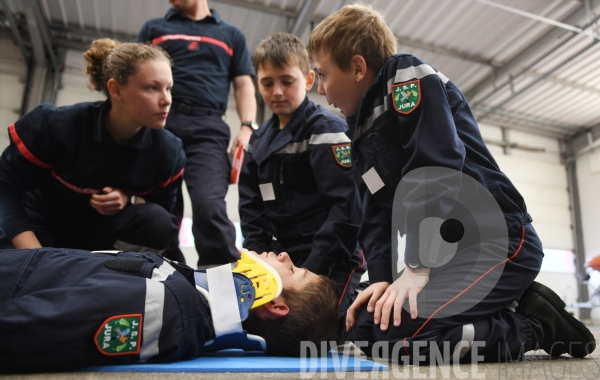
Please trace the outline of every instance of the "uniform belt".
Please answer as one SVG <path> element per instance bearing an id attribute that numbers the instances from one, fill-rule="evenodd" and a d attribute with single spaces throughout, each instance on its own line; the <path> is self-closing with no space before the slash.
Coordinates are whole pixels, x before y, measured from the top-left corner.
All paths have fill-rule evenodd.
<path id="1" fill-rule="evenodd" d="M 188 115 L 197 116 L 216 116 L 221 117 L 223 116 L 223 112 L 217 110 L 191 105 L 184 103 L 176 102 L 172 102 L 172 108 L 175 109 L 181 113 Z"/>

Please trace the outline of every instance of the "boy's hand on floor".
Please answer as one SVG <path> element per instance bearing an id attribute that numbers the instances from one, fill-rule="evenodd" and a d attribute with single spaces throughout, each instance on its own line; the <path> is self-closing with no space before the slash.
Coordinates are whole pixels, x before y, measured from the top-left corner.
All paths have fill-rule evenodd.
<path id="1" fill-rule="evenodd" d="M 349 308 L 348 308 L 346 316 L 346 331 L 350 331 L 355 323 L 355 315 L 358 310 L 364 303 L 368 301 L 367 310 L 369 312 L 374 312 L 376 303 L 390 285 L 390 282 L 378 282 L 373 284 L 372 284 L 364 290 L 360 292 L 355 300 Z"/>
<path id="2" fill-rule="evenodd" d="M 404 302 L 408 297 L 411 318 L 416 319 L 418 315 L 417 304 L 417 296 L 429 281 L 430 268 L 415 269 L 411 269 L 407 267 L 398 279 L 391 285 L 387 289 L 383 295 L 377 302 L 375 307 L 374 320 L 375 324 L 380 324 L 380 329 L 383 331 L 387 330 L 392 310 L 393 310 L 393 323 L 397 328 L 401 323 L 401 313 Z"/>

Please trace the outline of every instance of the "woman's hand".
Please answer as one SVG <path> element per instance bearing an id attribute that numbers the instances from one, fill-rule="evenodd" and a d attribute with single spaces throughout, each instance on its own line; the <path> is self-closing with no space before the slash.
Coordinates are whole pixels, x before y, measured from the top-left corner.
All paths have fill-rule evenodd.
<path id="1" fill-rule="evenodd" d="M 122 191 L 118 189 L 114 189 L 110 187 L 106 187 L 102 189 L 104 194 L 92 194 L 90 201 L 90 205 L 95 209 L 102 215 L 109 216 L 118 214 L 122 210 L 124 209 L 127 204 L 128 200 L 128 196 Z"/>
<path id="2" fill-rule="evenodd" d="M 387 330 L 391 314 L 393 309 L 393 323 L 397 328 L 401 323 L 401 313 L 404 302 L 408 297 L 411 318 L 416 319 L 418 315 L 417 302 L 417 296 L 429 281 L 430 268 L 413 269 L 406 267 L 401 275 L 393 284 L 389 286 L 381 298 L 376 302 L 374 316 L 374 320 L 375 324 L 379 323 L 382 331 Z"/>
<path id="3" fill-rule="evenodd" d="M 355 300 L 349 308 L 348 308 L 346 316 L 346 331 L 350 331 L 355 323 L 355 316 L 357 311 L 364 303 L 368 301 L 367 310 L 369 312 L 374 312 L 376 303 L 382 295 L 390 285 L 389 282 L 378 282 L 371 285 L 361 292 L 360 292 Z"/>

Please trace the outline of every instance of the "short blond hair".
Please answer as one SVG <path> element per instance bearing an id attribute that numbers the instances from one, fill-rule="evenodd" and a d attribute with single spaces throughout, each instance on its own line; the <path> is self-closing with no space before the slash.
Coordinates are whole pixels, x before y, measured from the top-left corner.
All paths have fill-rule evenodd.
<path id="1" fill-rule="evenodd" d="M 285 65 L 290 66 L 297 65 L 305 77 L 308 76 L 310 69 L 310 64 L 306 47 L 302 41 L 297 37 L 288 33 L 279 32 L 261 41 L 256 50 L 254 57 L 254 67 L 257 74 L 260 67 L 268 63 L 279 69 L 283 69 Z"/>
<path id="2" fill-rule="evenodd" d="M 397 45 L 396 38 L 385 22 L 381 14 L 368 5 L 362 4 L 354 4 L 345 6 L 319 23 L 310 36 L 308 44 L 309 55 L 323 51 L 329 53 L 333 61 L 341 70 L 346 71 L 350 69 L 351 58 L 355 55 L 361 55 L 365 60 L 368 67 L 376 72 L 382 67 L 386 60 L 396 53 Z"/>

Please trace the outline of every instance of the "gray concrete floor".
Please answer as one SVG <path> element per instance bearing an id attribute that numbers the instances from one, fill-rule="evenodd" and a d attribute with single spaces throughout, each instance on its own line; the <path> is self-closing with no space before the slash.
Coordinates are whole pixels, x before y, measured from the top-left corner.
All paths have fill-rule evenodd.
<path id="1" fill-rule="evenodd" d="M 600 347 L 593 354 L 583 359 L 572 359 L 566 355 L 553 359 L 542 353 L 527 354 L 525 360 L 514 363 L 483 363 L 478 365 L 442 366 L 391 366 L 389 371 L 373 373 L 369 372 L 339 372 L 317 373 L 311 376 L 307 373 L 152 373 L 109 373 L 105 372 L 85 373 L 66 373 L 23 375 L 12 375 L 0 376 L 0 379 L 17 380 L 128 380 L 163 380 L 176 379 L 180 380 L 197 379 L 224 380 L 279 379 L 409 379 L 417 378 L 424 379 L 519 379 L 535 380 L 574 379 L 600 379 Z M 600 326 L 590 327 L 598 342 L 600 340 Z"/>

